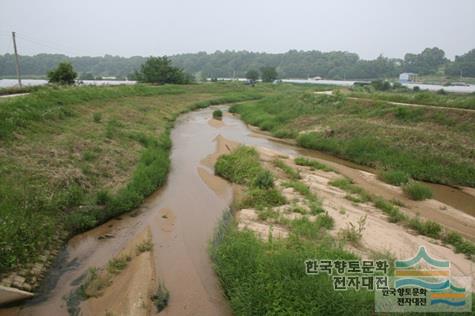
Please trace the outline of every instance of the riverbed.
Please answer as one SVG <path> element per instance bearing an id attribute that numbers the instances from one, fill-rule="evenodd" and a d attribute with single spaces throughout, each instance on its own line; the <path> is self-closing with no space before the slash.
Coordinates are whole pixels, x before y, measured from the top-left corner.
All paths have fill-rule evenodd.
<path id="1" fill-rule="evenodd" d="M 367 172 L 350 163 L 345 163 L 325 154 L 300 149 L 287 144 L 276 142 L 263 135 L 256 134 L 237 118 L 227 113 L 220 124 L 211 120 L 214 107 L 185 114 L 178 118 L 172 133 L 171 171 L 166 185 L 148 198 L 136 212 L 131 212 L 71 239 L 67 244 L 39 292 L 38 296 L 20 308 L 0 311 L 0 315 L 68 315 L 67 299 L 78 286 L 90 268 L 106 266 L 108 261 L 132 246 L 145 234 L 149 235 L 153 244 L 152 254 L 141 262 L 132 264 L 121 273 L 148 285 L 152 290 L 157 288 L 159 283 L 163 283 L 170 292 L 169 306 L 160 315 L 230 315 L 231 311 L 214 272 L 208 253 L 208 245 L 216 226 L 231 202 L 233 193 L 231 185 L 216 176 L 206 159 L 216 151 L 217 141 L 221 136 L 235 142 L 274 150 L 284 155 L 297 156 L 303 154 L 322 160 L 342 174 L 348 176 L 370 192 L 389 198 L 397 196 L 423 217 L 432 216 L 439 221 L 450 225 L 465 236 L 473 235 L 473 227 L 466 227 L 463 216 L 471 216 L 456 210 L 440 210 L 439 201 L 412 202 L 403 198 L 402 194 L 370 177 Z M 106 294 L 113 298 L 108 303 L 113 311 L 136 303 L 137 296 L 126 287 L 118 292 L 112 286 Z M 101 306 L 91 299 L 78 305 L 84 315 L 101 314 L 106 306 Z M 441 199 L 455 189 L 442 186 L 443 194 L 435 192 Z M 155 313 L 154 307 L 147 305 L 145 312 Z M 140 296 L 148 299 L 149 292 Z"/>

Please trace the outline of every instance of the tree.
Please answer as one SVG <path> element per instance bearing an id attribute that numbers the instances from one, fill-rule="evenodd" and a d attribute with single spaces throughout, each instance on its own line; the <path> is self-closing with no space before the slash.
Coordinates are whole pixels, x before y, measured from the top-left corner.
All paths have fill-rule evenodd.
<path id="1" fill-rule="evenodd" d="M 57 68 L 50 71 L 49 71 L 47 75 L 50 83 L 55 83 L 65 85 L 71 85 L 75 83 L 75 78 L 77 77 L 77 73 L 74 70 L 72 65 L 68 62 L 61 62 L 57 67 Z"/>
<path id="2" fill-rule="evenodd" d="M 263 67 L 260 69 L 261 73 L 261 77 L 263 82 L 272 82 L 277 79 L 278 75 L 276 69 L 273 67 Z"/>
<path id="3" fill-rule="evenodd" d="M 136 77 L 138 81 L 151 83 L 164 84 L 169 83 L 180 84 L 189 83 L 191 77 L 185 74 L 182 69 L 172 66 L 172 61 L 165 56 L 163 57 L 149 57 L 144 64 L 141 65 L 140 70 L 136 73 Z"/>
<path id="4" fill-rule="evenodd" d="M 436 47 L 432 48 L 427 48 L 423 50 L 420 54 L 406 54 L 404 58 L 404 67 L 406 71 L 413 72 L 421 74 L 432 74 L 437 72 L 440 66 L 444 65 L 448 61 L 445 57 L 445 52 L 441 49 Z"/>
<path id="5" fill-rule="evenodd" d="M 259 75 L 258 71 L 252 69 L 252 70 L 247 71 L 246 76 L 247 79 L 253 81 L 257 81 L 259 79 Z"/>

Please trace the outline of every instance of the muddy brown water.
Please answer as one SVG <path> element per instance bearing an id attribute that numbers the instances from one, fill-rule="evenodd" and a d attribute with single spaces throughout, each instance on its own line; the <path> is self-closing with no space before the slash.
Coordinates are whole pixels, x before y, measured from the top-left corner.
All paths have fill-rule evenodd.
<path id="1" fill-rule="evenodd" d="M 171 158 L 172 163 L 167 185 L 148 198 L 138 210 L 137 214 L 127 214 L 71 239 L 44 283 L 43 288 L 37 298 L 13 309 L 0 311 L 0 315 L 68 315 L 66 299 L 79 285 L 81 279 L 90 267 L 104 267 L 109 260 L 118 254 L 128 243 L 146 230 L 150 230 L 154 245 L 153 252 L 153 262 L 157 278 L 151 282 L 162 281 L 170 292 L 169 305 L 160 315 L 230 315 L 231 311 L 212 267 L 208 253 L 208 246 L 216 225 L 233 198 L 231 186 L 213 175 L 213 171 L 202 162 L 216 150 L 215 138 L 220 135 L 230 140 L 249 145 L 267 148 L 289 155 L 303 154 L 329 161 L 334 165 L 343 161 L 328 155 L 301 149 L 285 144 L 271 141 L 265 137 L 256 137 L 248 127 L 237 118 L 230 115 L 223 116 L 223 125 L 208 124 L 214 108 L 209 108 L 182 115 L 177 121 L 171 135 L 173 143 Z M 454 197 L 453 199 L 475 205 L 475 197 L 471 200 L 464 196 L 460 199 L 461 190 L 441 186 L 442 193 L 435 190 L 436 198 L 441 195 Z M 345 162 L 347 167 L 356 168 L 360 166 Z M 112 238 L 98 239 L 106 235 Z"/>

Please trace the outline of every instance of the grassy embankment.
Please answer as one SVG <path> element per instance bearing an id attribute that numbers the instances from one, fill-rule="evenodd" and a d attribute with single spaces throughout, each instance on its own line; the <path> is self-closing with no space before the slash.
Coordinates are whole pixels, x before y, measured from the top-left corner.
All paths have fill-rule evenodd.
<path id="1" fill-rule="evenodd" d="M 270 132 L 277 137 L 296 139 L 299 145 L 306 148 L 321 150 L 351 161 L 378 169 L 382 172 L 395 171 L 406 174 L 413 179 L 452 185 L 462 185 L 475 187 L 475 158 L 473 148 L 475 148 L 475 113 L 432 108 L 420 108 L 390 105 L 380 101 L 372 101 L 350 100 L 341 95 L 332 96 L 298 92 L 266 97 L 261 100 L 233 106 L 230 111 L 239 113 L 244 121 Z"/>
<path id="2" fill-rule="evenodd" d="M 347 94 L 352 97 L 384 101 L 424 105 L 454 108 L 475 109 L 475 93 L 467 94 L 445 93 L 444 94 L 426 91 L 415 92 L 408 90 L 405 92 L 373 92 L 369 93 L 355 90 Z"/>
<path id="3" fill-rule="evenodd" d="M 144 198 L 165 182 L 170 164 L 169 155 L 171 144 L 169 133 L 177 116 L 181 113 L 214 104 L 253 99 L 264 93 L 272 93 L 273 87 L 251 88 L 233 84 L 212 84 L 184 86 L 141 86 L 49 88 L 41 88 L 27 96 L 8 100 L 0 103 L 0 273 L 21 268 L 25 264 L 36 261 L 38 256 L 62 243 L 65 237 L 84 231 L 138 206 Z"/>

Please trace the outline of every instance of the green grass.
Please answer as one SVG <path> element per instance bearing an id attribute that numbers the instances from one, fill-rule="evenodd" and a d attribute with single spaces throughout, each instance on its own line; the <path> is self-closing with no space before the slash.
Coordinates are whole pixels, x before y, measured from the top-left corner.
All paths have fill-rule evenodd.
<path id="1" fill-rule="evenodd" d="M 374 206 L 381 210 L 389 216 L 389 221 L 394 223 L 406 220 L 407 219 L 405 215 L 399 210 L 399 208 L 392 203 L 383 199 L 384 198 L 373 198 Z"/>
<path id="2" fill-rule="evenodd" d="M 306 157 L 298 157 L 294 159 L 294 160 L 297 165 L 306 166 L 310 167 L 313 169 L 327 171 L 334 171 L 333 169 L 324 164 L 317 161 L 317 160 L 305 158 Z"/>
<path id="3" fill-rule="evenodd" d="M 215 173 L 220 176 L 234 183 L 243 184 L 249 184 L 259 172 L 263 170 L 259 162 L 259 157 L 257 151 L 253 148 L 245 146 L 241 146 L 229 155 L 224 155 L 219 158 L 215 165 Z"/>
<path id="4" fill-rule="evenodd" d="M 331 239 L 325 238 L 321 239 L 318 244 L 307 239 L 291 238 L 287 240 L 267 242 L 260 241 L 250 232 L 240 232 L 231 224 L 226 229 L 225 234 L 220 234 L 219 242 L 215 242 L 211 249 L 211 255 L 217 272 L 235 315 L 344 315 L 351 311 L 355 315 L 367 315 L 372 313 L 374 308 L 374 300 L 373 293 L 362 291 L 334 291 L 330 277 L 324 274 L 310 276 L 305 274 L 304 261 L 310 258 L 343 259 L 355 259 L 355 256 L 335 246 Z M 306 223 L 302 224 L 301 233 L 308 230 L 303 227 Z M 313 235 L 313 229 L 308 232 Z"/>
<path id="5" fill-rule="evenodd" d="M 171 145 L 170 132 L 176 118 L 182 113 L 216 104 L 255 99 L 272 92 L 274 88 L 266 85 L 253 89 L 241 85 L 225 84 L 174 86 L 62 87 L 47 87 L 33 91 L 30 95 L 2 102 L 0 106 L 0 183 L 0 273 L 20 269 L 25 263 L 33 262 L 47 250 L 58 249 L 67 237 L 94 227 L 110 219 L 133 209 L 142 203 L 143 199 L 165 183 L 170 165 L 169 156 Z"/>
<path id="6" fill-rule="evenodd" d="M 296 180 L 289 180 L 291 181 L 286 181 L 282 184 L 283 186 L 292 188 L 299 193 L 304 196 L 310 209 L 310 213 L 313 215 L 316 215 L 321 213 L 324 212 L 322 205 L 322 201 L 311 191 L 309 187 L 300 181 Z"/>
<path id="7" fill-rule="evenodd" d="M 431 198 L 432 197 L 432 193 L 431 189 L 427 186 L 419 182 L 413 181 L 409 181 L 408 183 L 403 186 L 403 190 L 406 195 L 411 199 L 414 200 L 419 201 Z"/>
<path id="8" fill-rule="evenodd" d="M 410 179 L 409 175 L 406 173 L 402 171 L 394 170 L 385 170 L 387 171 L 382 171 L 378 173 L 378 178 L 385 182 L 396 186 L 400 186 L 407 183 Z"/>
<path id="9" fill-rule="evenodd" d="M 353 183 L 350 179 L 341 177 L 343 178 L 341 178 L 335 179 L 330 181 L 329 184 L 333 186 L 337 187 L 355 196 L 348 196 L 348 198 L 352 198 L 357 202 L 367 202 L 372 200 L 372 199 L 371 195 L 366 192 L 365 190 L 358 186 L 354 184 Z"/>
<path id="10" fill-rule="evenodd" d="M 274 161 L 273 159 L 273 164 L 278 168 L 282 170 L 289 178 L 295 180 L 300 179 L 300 175 L 298 171 L 293 168 L 289 166 L 283 161 L 280 159 L 275 159 Z"/>
<path id="11" fill-rule="evenodd" d="M 344 95 L 332 96 L 298 92 L 291 92 L 277 96 L 269 96 L 257 101 L 234 105 L 233 109 L 245 122 L 271 132 L 274 136 L 294 138 L 301 147 L 323 151 L 333 155 L 362 165 L 384 170 L 394 170 L 405 174 L 414 179 L 443 184 L 475 186 L 475 163 L 471 148 L 475 147 L 475 123 L 475 112 L 449 111 L 431 107 L 423 108 L 390 105 L 381 101 L 367 101 L 347 99 Z M 449 102 L 458 96 L 448 95 L 442 97 Z"/>
<path id="12" fill-rule="evenodd" d="M 415 217 L 408 220 L 408 226 L 416 231 L 421 234 L 427 236 L 437 239 L 440 238 L 442 230 L 442 226 L 439 224 L 435 222 L 429 220 L 427 221 L 422 221 L 417 217 Z"/>
<path id="13" fill-rule="evenodd" d="M 370 93 L 360 92 L 353 92 L 348 95 L 353 97 L 364 98 L 404 103 L 415 104 L 430 105 L 442 107 L 458 108 L 475 109 L 475 96 L 471 94 L 463 94 L 449 93 L 445 95 L 434 92 L 425 91 L 415 92 L 409 90 L 406 92 L 374 92 Z"/>

